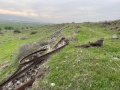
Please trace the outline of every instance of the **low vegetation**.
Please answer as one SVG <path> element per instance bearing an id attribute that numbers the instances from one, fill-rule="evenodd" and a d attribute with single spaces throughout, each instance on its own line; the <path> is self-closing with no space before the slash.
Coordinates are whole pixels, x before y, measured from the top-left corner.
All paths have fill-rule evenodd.
<path id="1" fill-rule="evenodd" d="M 37 31 L 33 31 L 29 34 L 32 35 L 37 33 Z"/>
<path id="2" fill-rule="evenodd" d="M 75 35 L 75 39 L 76 38 L 79 40 L 75 42 L 70 42 L 68 46 L 63 49 L 58 53 L 57 53 L 51 57 L 48 61 L 45 66 L 50 66 L 50 68 L 46 73 L 46 75 L 44 79 L 42 81 L 41 79 L 37 80 L 38 86 L 33 86 L 33 90 L 119 90 L 120 88 L 120 77 L 119 79 L 120 73 L 120 47 L 119 49 L 120 45 L 119 39 L 112 39 L 112 35 L 115 33 L 117 33 L 119 32 L 115 30 L 111 31 L 109 28 L 112 26 L 106 27 L 100 26 L 100 24 L 96 23 L 86 23 L 82 24 L 79 25 L 81 25 L 80 32 Z M 83 44 L 90 42 L 93 42 L 101 38 L 105 38 L 104 43 L 102 47 L 79 48 L 76 48 L 73 46 Z M 70 29 L 72 27 L 70 26 L 63 31 L 66 31 L 70 33 L 76 28 Z M 71 34 L 71 35 L 72 36 L 74 33 Z"/>
<path id="3" fill-rule="evenodd" d="M 14 33 L 20 33 L 22 32 L 18 30 L 14 30 Z"/>
<path id="4" fill-rule="evenodd" d="M 20 49 L 23 54 L 23 48 L 27 47 L 31 47 L 33 44 L 33 42 L 39 42 L 39 40 L 49 40 L 49 38 L 53 38 L 55 32 L 61 29 L 60 33 L 61 34 L 57 33 L 59 37 L 63 36 L 71 40 L 69 44 L 63 49 L 49 58 L 49 59 L 45 64 L 45 66 L 50 66 L 49 70 L 47 71 L 45 76 L 44 79 L 39 79 L 36 81 L 38 85 L 33 85 L 33 90 L 120 90 L 120 77 L 119 79 L 120 73 L 120 42 L 120 31 L 115 27 L 120 27 L 120 21 L 118 20 L 116 21 L 103 22 L 95 23 L 86 22 L 84 23 L 68 23 L 53 25 L 47 25 L 34 29 L 38 32 L 34 35 L 30 35 L 30 33 L 35 31 L 30 29 L 32 28 L 24 28 L 24 30 L 21 28 L 22 33 L 18 34 L 15 34 L 11 31 L 4 31 L 4 36 L 0 36 L 2 39 L 0 37 L 0 43 L 1 41 L 0 48 L 2 53 L 0 53 L 0 63 L 2 63 L 8 60 L 10 60 L 11 65 L 10 68 L 6 68 L 5 70 L 1 72 L 0 77 L 1 79 L 5 74 L 6 72 L 10 71 L 14 71 L 15 67 L 17 67 L 17 63 L 16 65 L 14 65 L 19 59 L 18 57 L 15 61 L 16 56 L 21 54 L 17 51 L 21 45 Z M 74 46 L 85 44 L 89 42 L 93 42 L 99 39 L 104 37 L 104 41 L 103 46 L 99 47 L 81 48 L 75 48 Z M 119 38 L 119 39 L 113 39 L 112 36 L 114 34 L 118 34 Z M 31 48 L 26 48 L 26 54 L 27 54 L 31 53 L 29 51 L 33 49 Z M 21 37 L 22 36 L 28 37 L 24 40 L 21 40 L 17 37 Z M 74 38 L 77 40 L 72 40 Z M 77 33 L 75 32 L 78 31 Z"/>

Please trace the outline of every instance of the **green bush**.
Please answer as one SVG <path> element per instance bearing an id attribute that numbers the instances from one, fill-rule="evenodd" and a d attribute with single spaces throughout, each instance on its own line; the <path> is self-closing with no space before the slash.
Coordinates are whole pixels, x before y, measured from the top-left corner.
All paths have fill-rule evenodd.
<path id="1" fill-rule="evenodd" d="M 40 47 L 41 47 L 48 44 L 48 43 L 44 41 L 40 41 L 38 42 L 30 43 L 24 44 L 19 48 L 19 52 L 16 58 L 18 60 L 19 60 L 32 53 L 40 49 Z M 29 58 L 31 58 L 30 56 Z"/>
<path id="2" fill-rule="evenodd" d="M 19 53 L 16 59 L 19 60 L 32 53 L 37 50 L 38 45 L 36 44 L 29 43 L 27 44 L 22 45 L 19 49 Z"/>
<path id="3" fill-rule="evenodd" d="M 37 33 L 37 31 L 33 31 L 29 34 L 32 35 Z"/>
<path id="4" fill-rule="evenodd" d="M 5 26 L 4 29 L 9 30 L 15 29 L 13 27 L 9 26 Z"/>
<path id="5" fill-rule="evenodd" d="M 14 33 L 20 33 L 22 32 L 18 30 L 14 30 Z"/>

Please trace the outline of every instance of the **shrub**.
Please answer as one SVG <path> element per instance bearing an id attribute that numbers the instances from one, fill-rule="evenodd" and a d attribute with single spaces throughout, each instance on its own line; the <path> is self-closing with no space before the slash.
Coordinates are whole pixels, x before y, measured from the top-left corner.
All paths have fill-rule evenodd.
<path id="1" fill-rule="evenodd" d="M 24 29 L 24 27 L 21 28 Z"/>
<path id="2" fill-rule="evenodd" d="M 19 49 L 19 53 L 16 59 L 19 60 L 26 56 L 27 55 L 28 55 L 35 51 L 36 49 L 36 47 L 37 45 L 29 43 L 30 44 L 25 44 L 20 47 Z"/>
<path id="3" fill-rule="evenodd" d="M 37 31 L 33 31 L 29 34 L 32 35 L 37 33 Z"/>
<path id="4" fill-rule="evenodd" d="M 20 60 L 21 59 L 27 55 L 28 55 L 40 49 L 40 47 L 44 46 L 44 45 L 48 44 L 48 43 L 44 41 L 43 43 L 43 41 L 39 41 L 39 42 L 30 43 L 22 45 L 19 49 L 19 52 L 16 58 L 16 60 Z M 31 58 L 30 56 L 29 58 Z"/>
<path id="5" fill-rule="evenodd" d="M 22 32 L 18 30 L 14 30 L 14 33 L 20 33 Z"/>
<path id="6" fill-rule="evenodd" d="M 13 27 L 9 26 L 5 26 L 4 29 L 9 30 L 15 29 Z"/>
<path id="7" fill-rule="evenodd" d="M 81 28 L 81 27 L 77 25 L 76 28 Z"/>

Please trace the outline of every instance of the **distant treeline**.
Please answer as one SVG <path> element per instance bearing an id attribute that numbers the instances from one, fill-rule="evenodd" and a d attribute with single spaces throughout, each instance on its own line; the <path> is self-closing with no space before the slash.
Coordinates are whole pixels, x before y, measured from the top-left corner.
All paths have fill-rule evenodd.
<path id="1" fill-rule="evenodd" d="M 15 28 L 11 26 L 7 26 L 3 27 L 3 29 L 8 30 L 18 30 L 18 28 Z M 31 28 L 32 29 L 34 27 L 23 27 L 20 29 L 27 29 Z M 0 29 L 1 30 L 2 30 L 1 26 Z"/>

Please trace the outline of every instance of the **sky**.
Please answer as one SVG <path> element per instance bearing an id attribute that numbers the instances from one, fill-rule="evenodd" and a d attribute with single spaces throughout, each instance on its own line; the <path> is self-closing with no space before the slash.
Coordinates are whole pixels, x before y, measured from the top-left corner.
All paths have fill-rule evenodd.
<path id="1" fill-rule="evenodd" d="M 111 20 L 120 19 L 120 0 L 0 0 L 0 14 L 7 14 L 27 17 L 32 18 L 46 22 L 57 23 L 77 22 L 89 22 L 100 21 Z"/>

